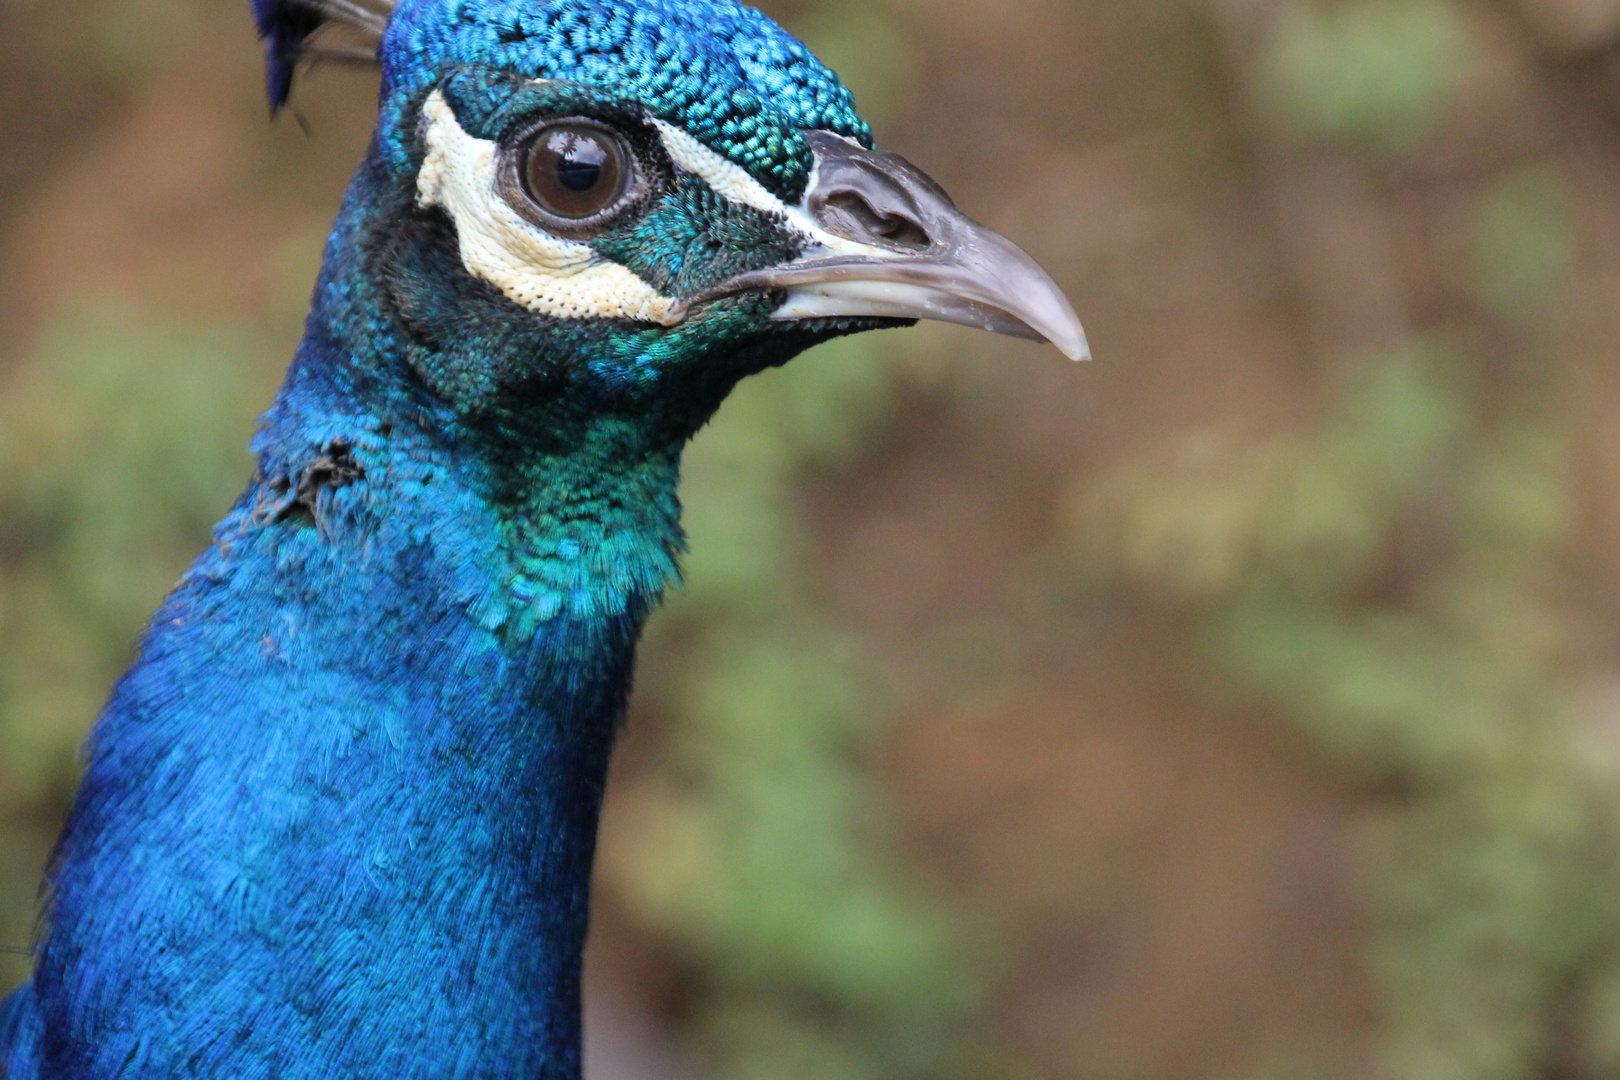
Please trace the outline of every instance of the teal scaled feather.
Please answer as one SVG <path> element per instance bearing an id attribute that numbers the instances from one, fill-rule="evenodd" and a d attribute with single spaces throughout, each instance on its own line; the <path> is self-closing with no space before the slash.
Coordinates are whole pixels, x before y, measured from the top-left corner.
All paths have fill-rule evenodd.
<path id="1" fill-rule="evenodd" d="M 965 281 L 957 243 L 914 241 L 918 229 L 956 228 L 980 247 L 1000 240 L 956 215 L 939 189 L 878 152 L 839 80 L 765 16 L 728 0 L 399 0 L 377 50 L 383 70 L 379 127 L 331 234 L 303 339 L 254 444 L 259 468 L 201 556 L 152 619 L 135 664 L 118 683 L 85 748 L 86 771 L 48 874 L 48 901 L 32 979 L 0 1005 L 0 1066 L 7 1080 L 200 1077 L 579 1078 L 580 968 L 596 828 L 609 752 L 626 703 L 639 628 L 673 579 L 683 543 L 676 492 L 682 449 L 739 380 L 831 337 L 941 310 L 982 320 L 993 286 Z M 278 105 L 305 40 L 345 2 L 254 0 Z M 562 202 L 606 184 L 609 211 L 569 216 L 535 190 L 560 183 Z M 803 292 L 799 281 L 904 280 L 911 292 Z M 518 170 L 456 186 L 442 172 L 487 160 Z M 541 258 L 489 261 L 502 236 Z M 435 138 L 475 150 L 445 157 Z"/>

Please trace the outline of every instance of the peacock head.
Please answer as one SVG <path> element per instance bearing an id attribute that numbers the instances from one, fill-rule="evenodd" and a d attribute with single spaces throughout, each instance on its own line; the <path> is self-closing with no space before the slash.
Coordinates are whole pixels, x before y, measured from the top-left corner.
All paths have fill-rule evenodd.
<path id="1" fill-rule="evenodd" d="M 1080 323 L 1059 289 L 1026 253 L 960 212 L 937 183 L 897 155 L 877 150 L 847 88 L 800 43 L 759 12 L 730 0 L 399 0 L 391 12 L 376 17 L 383 77 L 376 154 L 403 211 L 387 223 L 375 264 L 412 339 L 431 345 L 420 374 L 438 395 L 467 409 L 562 381 L 581 386 L 597 401 L 651 399 L 680 386 L 716 403 L 737 379 L 835 335 L 929 318 L 1050 342 L 1075 359 L 1087 354 Z M 360 0 L 254 0 L 269 47 L 271 104 L 285 99 L 294 60 L 324 19 L 368 16 Z"/>

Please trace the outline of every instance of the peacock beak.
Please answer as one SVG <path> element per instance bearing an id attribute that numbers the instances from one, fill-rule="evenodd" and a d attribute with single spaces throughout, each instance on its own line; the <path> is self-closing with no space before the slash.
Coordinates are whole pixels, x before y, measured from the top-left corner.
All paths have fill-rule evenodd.
<path id="1" fill-rule="evenodd" d="M 695 301 L 745 291 L 782 290 L 787 298 L 773 315 L 778 320 L 863 316 L 940 320 L 1051 343 L 1073 360 L 1089 358 L 1089 348 L 1077 315 L 1055 282 L 1030 256 L 1008 240 L 962 214 L 936 182 L 898 155 L 866 149 L 831 133 L 811 132 L 807 136 L 817 160 L 810 187 L 792 216 L 815 238 L 815 244 L 794 262 L 742 274 Z"/>

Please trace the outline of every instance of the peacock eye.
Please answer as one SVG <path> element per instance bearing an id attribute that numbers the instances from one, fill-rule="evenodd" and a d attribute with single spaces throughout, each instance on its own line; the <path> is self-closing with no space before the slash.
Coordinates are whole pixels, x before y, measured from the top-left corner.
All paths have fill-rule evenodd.
<path id="1" fill-rule="evenodd" d="M 515 166 L 525 196 L 543 213 L 577 227 L 608 216 L 625 201 L 634 181 L 635 159 L 622 135 L 593 123 L 573 120 L 550 123 L 530 133 L 519 147 Z"/>

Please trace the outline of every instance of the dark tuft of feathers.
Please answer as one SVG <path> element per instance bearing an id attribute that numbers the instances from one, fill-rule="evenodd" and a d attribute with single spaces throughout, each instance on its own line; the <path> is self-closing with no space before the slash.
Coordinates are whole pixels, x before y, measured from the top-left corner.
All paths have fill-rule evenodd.
<path id="1" fill-rule="evenodd" d="M 305 59 L 327 59 L 350 62 L 376 62 L 376 48 L 386 24 L 391 0 L 249 0 L 259 35 L 266 43 L 266 90 L 272 113 L 284 105 L 290 93 L 296 66 Z M 347 31 L 348 43 L 316 43 L 313 39 L 329 26 Z"/>

